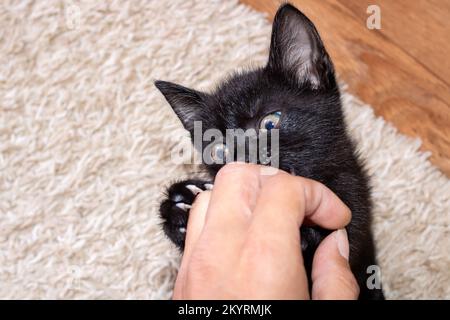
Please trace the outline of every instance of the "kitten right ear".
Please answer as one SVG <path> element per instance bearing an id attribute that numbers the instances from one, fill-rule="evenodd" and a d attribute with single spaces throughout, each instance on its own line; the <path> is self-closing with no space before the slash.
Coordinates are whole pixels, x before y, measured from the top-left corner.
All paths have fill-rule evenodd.
<path id="1" fill-rule="evenodd" d="M 307 84 L 313 89 L 325 88 L 335 84 L 334 71 L 333 65 L 329 56 L 316 29 L 311 21 L 301 12 L 290 4 L 285 4 L 280 7 L 275 16 L 273 24 L 268 67 L 273 70 L 280 71 L 284 74 L 291 76 L 297 84 L 302 85 Z"/>
<path id="2" fill-rule="evenodd" d="M 177 84 L 169 82 L 157 80 L 154 84 L 158 88 L 181 121 L 186 130 L 192 131 L 194 127 L 194 121 L 200 121 L 199 112 L 200 109 L 204 103 L 205 94 L 201 92 L 181 86 Z"/>

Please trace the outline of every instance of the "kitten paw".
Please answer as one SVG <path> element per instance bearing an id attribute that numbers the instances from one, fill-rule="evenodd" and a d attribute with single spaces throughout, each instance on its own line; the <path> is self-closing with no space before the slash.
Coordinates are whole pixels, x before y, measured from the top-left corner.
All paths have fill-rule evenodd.
<path id="1" fill-rule="evenodd" d="M 185 237 L 189 212 L 194 201 L 197 195 L 203 191 L 208 190 L 212 190 L 214 184 L 201 180 L 188 180 L 176 183 L 170 186 L 167 191 L 167 198 L 163 200 L 160 206 L 160 213 L 163 223 L 163 229 L 165 233 L 173 243 L 177 245 L 180 249 L 184 248 Z"/>

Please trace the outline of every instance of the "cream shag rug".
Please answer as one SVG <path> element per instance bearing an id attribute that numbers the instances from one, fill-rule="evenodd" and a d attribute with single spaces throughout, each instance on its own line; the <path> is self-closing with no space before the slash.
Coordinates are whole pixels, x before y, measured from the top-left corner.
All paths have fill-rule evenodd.
<path id="1" fill-rule="evenodd" d="M 228 71 L 252 63 L 263 64 L 266 58 L 271 26 L 264 16 L 234 1 L 201 1 L 181 0 L 159 1 L 80 1 L 49 1 L 3 0 L 0 5 L 0 298 L 170 298 L 179 260 L 178 253 L 164 236 L 158 224 L 158 205 L 164 185 L 197 170 L 190 166 L 174 166 L 170 161 L 170 152 L 186 134 L 174 114 L 154 87 L 151 81 L 161 78 L 196 87 L 209 88 Z M 420 142 L 403 136 L 348 93 L 344 93 L 343 99 L 351 132 L 367 161 L 373 184 L 375 231 L 387 298 L 450 298 L 449 228 L 450 181 L 427 161 L 428 154 L 419 152 Z"/>

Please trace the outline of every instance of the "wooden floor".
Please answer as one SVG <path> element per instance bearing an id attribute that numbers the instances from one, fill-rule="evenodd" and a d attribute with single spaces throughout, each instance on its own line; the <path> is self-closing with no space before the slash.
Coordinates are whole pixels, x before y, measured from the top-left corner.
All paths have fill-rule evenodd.
<path id="1" fill-rule="evenodd" d="M 445 0 L 292 0 L 290 2 L 306 14 L 316 25 L 334 62 L 340 77 L 348 84 L 351 92 L 374 107 L 376 113 L 392 123 L 403 133 L 423 139 L 423 149 L 432 152 L 431 161 L 450 177 L 450 1 Z M 275 0 L 240 0 L 260 11 L 267 12 L 271 20 L 281 1 Z M 365 12 L 370 4 L 377 4 L 381 10 L 381 30 L 370 30 L 365 26 L 369 14 Z"/>

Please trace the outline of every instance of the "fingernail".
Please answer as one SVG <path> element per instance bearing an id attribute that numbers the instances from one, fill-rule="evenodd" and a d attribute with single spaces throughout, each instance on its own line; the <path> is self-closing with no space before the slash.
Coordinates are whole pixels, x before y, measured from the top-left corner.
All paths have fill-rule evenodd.
<path id="1" fill-rule="evenodd" d="M 338 250 L 341 256 L 345 258 L 347 261 L 349 258 L 349 245 L 347 233 L 345 229 L 338 229 L 334 234 L 337 244 Z"/>

